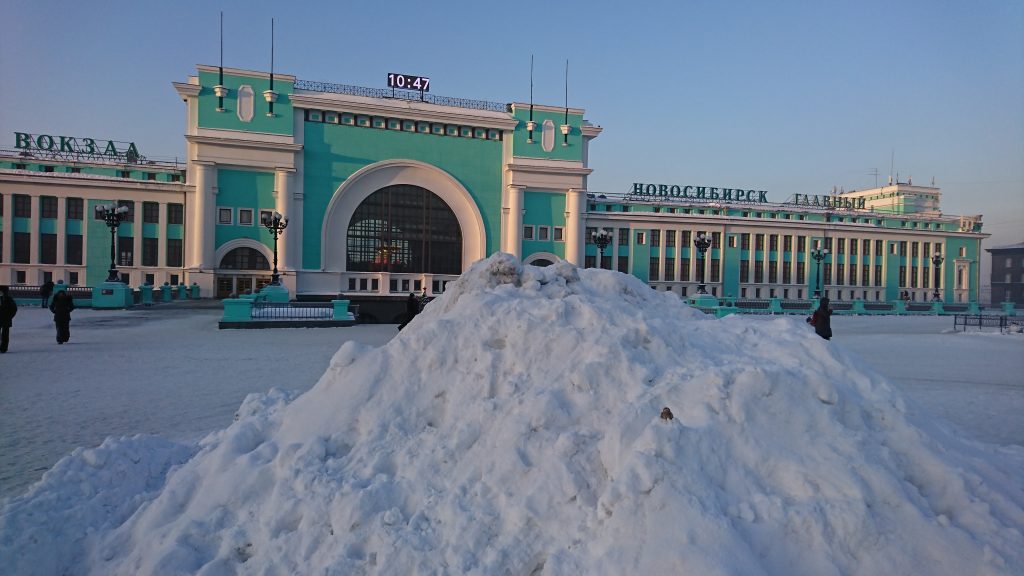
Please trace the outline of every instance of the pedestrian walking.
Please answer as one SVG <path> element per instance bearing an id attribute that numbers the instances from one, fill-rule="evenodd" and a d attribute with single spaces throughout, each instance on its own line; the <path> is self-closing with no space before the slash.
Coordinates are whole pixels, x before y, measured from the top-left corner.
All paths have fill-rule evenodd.
<path id="1" fill-rule="evenodd" d="M 9 294 L 8 286 L 0 286 L 0 353 L 6 353 L 9 347 L 10 329 L 12 326 L 12 321 L 17 312 L 17 304 Z"/>
<path id="2" fill-rule="evenodd" d="M 415 293 L 410 293 L 406 303 L 406 319 L 398 327 L 399 330 L 403 329 L 419 312 L 421 307 L 420 299 L 418 299 Z"/>
<path id="3" fill-rule="evenodd" d="M 832 332 L 830 320 L 832 311 L 829 305 L 829 300 L 826 296 L 820 299 L 819 306 L 807 321 L 813 326 L 816 333 L 824 339 L 829 340 L 832 336 Z"/>
<path id="4" fill-rule="evenodd" d="M 56 339 L 58 344 L 62 344 L 68 341 L 70 336 L 70 332 L 69 328 L 71 311 L 75 308 L 72 298 L 65 289 L 54 294 L 52 303 L 49 308 L 53 314 L 57 332 Z"/>
<path id="5" fill-rule="evenodd" d="M 53 281 L 48 281 L 43 284 L 40 289 L 41 301 L 41 307 L 46 308 L 49 304 L 49 298 L 54 290 L 54 285 Z"/>

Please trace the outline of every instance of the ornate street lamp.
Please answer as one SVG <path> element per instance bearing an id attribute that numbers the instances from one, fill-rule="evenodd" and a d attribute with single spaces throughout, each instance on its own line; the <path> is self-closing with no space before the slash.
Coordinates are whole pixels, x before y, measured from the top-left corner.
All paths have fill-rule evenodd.
<path id="1" fill-rule="evenodd" d="M 120 282 L 116 265 L 116 236 L 119 225 L 129 211 L 128 206 L 102 205 L 97 205 L 95 208 L 96 213 L 104 220 L 109 229 L 111 236 L 110 259 L 110 265 L 106 282 Z"/>
<path id="2" fill-rule="evenodd" d="M 933 301 L 942 301 L 940 291 L 940 267 L 944 259 L 940 252 L 936 251 L 934 255 L 931 258 L 934 270 L 934 286 Z"/>
<path id="3" fill-rule="evenodd" d="M 605 251 L 605 250 L 610 244 L 612 240 L 612 233 L 605 229 L 601 228 L 601 229 L 591 232 L 592 241 L 597 245 L 599 252 L 598 268 L 602 268 L 602 263 Z"/>
<path id="4" fill-rule="evenodd" d="M 288 218 L 275 211 L 272 215 L 266 214 L 265 213 L 261 223 L 270 231 L 274 238 L 273 253 L 273 263 L 272 280 L 271 284 L 276 285 L 280 285 L 280 280 L 278 270 L 278 251 L 277 249 L 278 239 L 288 224 Z"/>
<path id="5" fill-rule="evenodd" d="M 811 251 L 812 258 L 817 262 L 816 281 L 816 287 L 814 293 L 814 298 L 821 298 L 821 262 L 826 258 L 829 253 L 829 249 L 816 248 Z"/>
<path id="6" fill-rule="evenodd" d="M 711 238 L 706 233 L 700 233 L 694 240 L 694 244 L 699 254 L 698 265 L 699 270 L 698 274 L 700 282 L 697 289 L 697 294 L 707 294 L 705 275 L 705 253 L 710 247 L 712 242 Z"/>

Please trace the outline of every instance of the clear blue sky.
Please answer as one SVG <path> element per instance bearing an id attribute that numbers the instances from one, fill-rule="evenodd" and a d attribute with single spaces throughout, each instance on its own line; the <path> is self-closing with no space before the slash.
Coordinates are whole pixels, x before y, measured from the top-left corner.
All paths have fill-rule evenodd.
<path id="1" fill-rule="evenodd" d="M 0 144 L 13 147 L 13 131 L 98 137 L 134 142 L 149 157 L 183 156 L 184 106 L 170 84 L 195 73 L 195 65 L 219 63 L 219 11 L 224 11 L 225 66 L 269 70 L 271 17 L 276 25 L 275 71 L 302 78 L 382 88 L 388 71 L 430 76 L 434 94 L 500 102 L 529 101 L 531 55 L 535 57 L 534 102 L 563 106 L 565 61 L 569 60 L 569 105 L 587 110 L 586 118 L 605 129 L 591 148 L 591 191 L 620 192 L 636 181 L 766 189 L 770 200 L 781 201 L 793 193 L 821 194 L 835 186 L 860 189 L 885 181 L 893 164 L 901 179 L 940 185 L 946 214 L 984 214 L 985 230 L 995 235 L 985 246 L 1024 242 L 1024 3 L 1017 0 L 904 0 L 739 2 L 695 1 L 637 2 L 534 1 L 272 2 L 257 1 L 97 2 L 1 0 L 0 17 Z"/>

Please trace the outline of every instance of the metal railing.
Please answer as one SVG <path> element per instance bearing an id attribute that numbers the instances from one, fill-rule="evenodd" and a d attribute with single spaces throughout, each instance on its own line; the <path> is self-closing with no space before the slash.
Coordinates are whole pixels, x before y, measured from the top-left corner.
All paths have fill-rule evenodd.
<path id="1" fill-rule="evenodd" d="M 977 327 L 980 329 L 986 327 L 999 328 L 1001 332 L 1005 332 L 1008 327 L 1008 321 L 1007 316 L 977 315 L 956 314 L 954 317 L 954 330 L 962 326 L 964 332 L 969 327 Z"/>
<path id="2" fill-rule="evenodd" d="M 253 301 L 251 318 L 262 320 L 303 320 L 308 319 L 331 320 L 333 315 L 333 307 L 332 303 L 308 302 L 265 302 Z"/>
<path id="3" fill-rule="evenodd" d="M 321 92 L 359 96 L 384 99 L 394 99 L 408 101 L 420 101 L 436 105 L 489 111 L 500 112 L 508 112 L 511 107 L 507 104 L 478 100 L 441 96 L 415 91 L 363 87 L 317 81 L 297 80 L 294 85 L 296 89 L 314 92 Z"/>

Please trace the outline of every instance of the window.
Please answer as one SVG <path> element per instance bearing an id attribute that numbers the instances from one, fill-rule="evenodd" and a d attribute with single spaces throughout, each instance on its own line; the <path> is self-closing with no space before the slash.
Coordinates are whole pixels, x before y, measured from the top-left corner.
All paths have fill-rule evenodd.
<path id="1" fill-rule="evenodd" d="M 159 222 L 159 204 L 155 202 L 143 202 L 143 223 L 148 223 L 155 224 Z"/>
<path id="2" fill-rule="evenodd" d="M 118 266 L 134 266 L 134 237 L 130 236 L 117 236 L 118 256 Z"/>
<path id="3" fill-rule="evenodd" d="M 68 234 L 65 238 L 66 245 L 65 250 L 65 264 L 78 265 L 82 265 L 83 235 L 76 235 Z"/>
<path id="4" fill-rule="evenodd" d="M 966 247 L 960 247 L 958 253 L 960 255 L 958 256 L 962 258 L 966 257 Z"/>
<path id="5" fill-rule="evenodd" d="M 670 257 L 666 257 L 665 267 L 664 274 L 664 281 L 675 281 L 674 258 Z"/>
<path id="6" fill-rule="evenodd" d="M 676 247 L 676 235 L 677 235 L 675 230 L 667 230 L 665 237 L 665 247 Z"/>
<path id="7" fill-rule="evenodd" d="M 553 228 L 553 238 L 555 242 L 560 242 L 564 241 L 564 228 L 557 226 Z"/>
<path id="8" fill-rule="evenodd" d="M 715 258 L 710 260 L 710 281 L 716 283 L 720 281 L 720 277 L 721 263 L 720 259 Z M 712 288 L 712 292 L 714 293 L 716 289 Z"/>
<path id="9" fill-rule="evenodd" d="M 55 219 L 57 218 L 57 198 L 50 196 L 40 196 L 40 218 Z"/>
<path id="10" fill-rule="evenodd" d="M 78 285 L 79 281 L 79 277 L 78 272 L 68 272 L 68 280 L 70 285 Z"/>
<path id="11" fill-rule="evenodd" d="M 156 177 L 156 173 L 148 172 L 146 174 L 146 180 L 151 181 L 156 181 L 157 179 Z"/>
<path id="12" fill-rule="evenodd" d="M 273 211 L 269 210 L 260 210 L 260 217 L 259 221 L 261 225 L 265 222 L 272 219 L 273 215 Z"/>
<path id="13" fill-rule="evenodd" d="M 899 256 L 904 257 L 907 255 L 907 241 L 900 241 L 899 244 Z"/>
<path id="14" fill-rule="evenodd" d="M 899 266 L 899 273 L 898 282 L 899 287 L 907 287 L 907 266 Z"/>
<path id="15" fill-rule="evenodd" d="M 636 243 L 639 245 L 644 245 L 646 242 L 646 236 L 644 232 L 637 232 L 636 235 Z"/>
<path id="16" fill-rule="evenodd" d="M 692 231 L 682 231 L 680 241 L 680 245 L 684 247 L 689 246 L 691 243 Z"/>
<path id="17" fill-rule="evenodd" d="M 778 251 L 778 245 L 779 235 L 775 234 L 771 234 L 769 237 L 769 251 Z"/>
<path id="18" fill-rule="evenodd" d="M 919 255 L 919 243 L 917 242 L 912 242 L 911 245 L 911 256 L 916 259 Z"/>
<path id="19" fill-rule="evenodd" d="M 804 236 L 797 236 L 797 252 L 802 253 L 806 252 L 806 244 L 807 238 Z"/>
<path id="20" fill-rule="evenodd" d="M 253 226 L 253 209 L 245 208 L 238 208 L 238 221 L 239 225 L 248 226 Z"/>
<path id="21" fill-rule="evenodd" d="M 12 262 L 17 263 L 29 263 L 30 255 L 30 249 L 31 237 L 30 233 L 24 232 L 12 232 Z"/>
<path id="22" fill-rule="evenodd" d="M 737 244 L 737 240 L 736 235 L 732 234 L 731 233 L 728 237 L 728 247 L 731 248 L 736 248 Z"/>
<path id="23" fill-rule="evenodd" d="M 739 282 L 744 283 L 749 282 L 749 276 L 750 264 L 749 260 L 743 259 L 740 262 Z"/>
<path id="24" fill-rule="evenodd" d="M 52 233 L 43 233 L 39 235 L 40 237 L 40 248 L 39 261 L 43 264 L 57 264 L 57 259 L 56 253 L 57 251 L 57 235 Z"/>
<path id="25" fill-rule="evenodd" d="M 846 283 L 844 281 L 845 277 L 845 271 L 843 263 L 836 263 L 836 276 L 835 285 L 842 285 Z"/>
<path id="26" fill-rule="evenodd" d="M 592 227 L 586 227 L 584 235 L 585 244 L 590 245 L 594 244 L 593 236 L 596 232 L 598 228 Z"/>
<path id="27" fill-rule="evenodd" d="M 792 279 L 791 272 L 791 268 L 788 263 L 784 262 L 782 269 L 783 272 L 782 277 L 782 282 L 785 284 L 789 284 Z M 788 290 L 787 292 L 787 298 L 788 296 Z"/>
<path id="28" fill-rule="evenodd" d="M 629 273 L 629 263 L 628 256 L 618 256 L 618 272 Z"/>
<path id="29" fill-rule="evenodd" d="M 118 207 L 125 207 L 129 210 L 122 215 L 122 222 L 134 222 L 134 202 L 132 201 L 121 200 L 117 202 Z"/>
<path id="30" fill-rule="evenodd" d="M 596 256 L 588 255 L 584 257 L 584 268 L 597 268 L 596 260 Z"/>
<path id="31" fill-rule="evenodd" d="M 167 239 L 166 249 L 167 251 L 167 266 L 172 267 L 182 267 L 182 239 Z"/>
<path id="32" fill-rule="evenodd" d="M 755 234 L 755 250 L 759 251 L 763 251 L 765 246 L 765 234 Z"/>
<path id="33" fill-rule="evenodd" d="M 759 260 L 754 262 L 754 283 L 764 283 L 764 269 L 762 261 Z"/>
<path id="34" fill-rule="evenodd" d="M 651 238 L 651 247 L 660 247 L 660 230 L 652 230 L 650 238 Z"/>
<path id="35" fill-rule="evenodd" d="M 66 198 L 66 218 L 70 220 L 83 220 L 84 203 L 82 198 L 72 198 Z"/>
<path id="36" fill-rule="evenodd" d="M 838 238 L 836 244 L 837 244 L 836 249 L 837 254 L 845 254 L 846 240 L 845 238 Z"/>
<path id="37" fill-rule="evenodd" d="M 649 277 L 649 281 L 655 281 L 660 279 L 659 270 L 659 258 L 656 256 L 650 258 Z"/>
<path id="38" fill-rule="evenodd" d="M 168 224 L 176 224 L 178 225 L 183 224 L 183 205 L 181 204 L 172 203 L 168 205 Z"/>
<path id="39" fill-rule="evenodd" d="M 223 225 L 229 225 L 233 224 L 233 208 L 218 208 L 218 224 Z"/>
<path id="40" fill-rule="evenodd" d="M 538 240 L 543 241 L 550 241 L 550 227 L 546 226 L 539 226 L 537 231 L 538 235 Z"/>
<path id="41" fill-rule="evenodd" d="M 741 233 L 741 250 L 750 250 L 750 233 Z"/>
<path id="42" fill-rule="evenodd" d="M 858 253 L 858 248 L 859 242 L 855 239 L 851 239 L 850 242 L 850 254 L 856 256 Z"/>
<path id="43" fill-rule="evenodd" d="M 13 201 L 14 217 L 19 218 L 31 218 L 31 196 L 20 194 L 14 194 L 12 200 Z"/>
<path id="44" fill-rule="evenodd" d="M 523 240 L 534 240 L 534 227 L 531 225 L 525 225 L 523 228 Z"/>
<path id="45" fill-rule="evenodd" d="M 142 239 L 142 266 L 158 266 L 158 251 L 159 239 L 146 237 Z"/>
<path id="46" fill-rule="evenodd" d="M 68 170 L 69 173 L 77 174 L 81 173 L 81 168 L 79 167 L 70 167 Z"/>
<path id="47" fill-rule="evenodd" d="M 46 165 L 42 166 L 42 171 L 46 173 L 53 173 L 54 171 L 54 166 L 50 165 Z"/>
<path id="48" fill-rule="evenodd" d="M 792 252 L 792 241 L 793 237 L 788 235 L 783 237 L 783 252 Z"/>
<path id="49" fill-rule="evenodd" d="M 130 171 L 126 170 L 121 170 L 123 171 L 119 171 L 119 176 L 122 178 L 130 178 L 131 174 Z"/>
<path id="50" fill-rule="evenodd" d="M 774 283 L 778 282 L 778 262 L 773 260 L 768 262 L 768 283 Z"/>
<path id="51" fill-rule="evenodd" d="M 714 249 L 719 249 L 721 246 L 721 232 L 711 232 L 712 243 L 711 248 Z"/>

